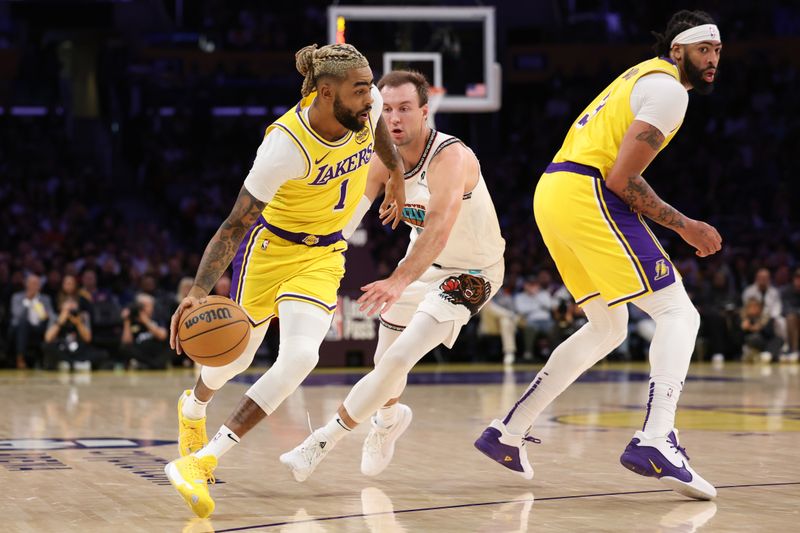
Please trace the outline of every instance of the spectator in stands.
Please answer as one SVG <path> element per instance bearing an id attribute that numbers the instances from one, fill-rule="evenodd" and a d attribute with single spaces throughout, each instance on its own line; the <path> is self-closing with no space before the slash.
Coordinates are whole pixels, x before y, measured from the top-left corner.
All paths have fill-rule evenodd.
<path id="1" fill-rule="evenodd" d="M 745 301 L 742 315 L 741 328 L 744 334 L 743 361 L 748 362 L 760 361 L 768 364 L 779 351 L 783 342 L 775 333 L 775 321 L 766 311 L 762 302 L 756 298 L 751 298 Z"/>
<path id="2" fill-rule="evenodd" d="M 80 290 L 78 286 L 76 277 L 70 274 L 63 275 L 60 289 L 56 297 L 56 307 L 60 309 L 65 300 L 74 300 L 78 305 L 78 310 L 83 313 L 84 311 L 90 318 L 92 310 L 92 304 L 90 300 L 86 298 L 85 293 Z"/>
<path id="3" fill-rule="evenodd" d="M 17 368 L 23 369 L 41 362 L 37 359 L 41 354 L 41 346 L 48 322 L 55 314 L 51 300 L 47 295 L 41 293 L 41 280 L 36 274 L 28 274 L 25 280 L 25 290 L 12 295 L 11 311 L 12 315 L 9 334 L 15 350 Z"/>
<path id="4" fill-rule="evenodd" d="M 159 323 L 154 317 L 155 300 L 150 294 L 140 293 L 136 297 L 134 303 L 123 309 L 121 316 L 123 323 L 120 352 L 130 368 L 136 368 L 161 369 L 166 368 L 170 357 L 170 352 L 167 342 L 168 331 L 163 323 Z"/>
<path id="5" fill-rule="evenodd" d="M 511 287 L 505 284 L 498 292 L 481 310 L 479 314 L 480 320 L 479 331 L 481 335 L 494 335 L 499 334 L 501 338 L 504 365 L 511 365 L 515 362 L 516 354 L 516 334 L 519 318 L 515 310 Z"/>
<path id="6" fill-rule="evenodd" d="M 549 355 L 552 344 L 550 336 L 554 323 L 552 315 L 553 299 L 550 293 L 542 287 L 537 276 L 530 276 L 525 280 L 522 291 L 514 296 L 514 307 L 524 320 L 523 329 L 523 338 L 524 346 L 523 359 L 528 361 L 533 359 L 536 341 L 543 336 L 547 343 L 542 349 L 543 355 Z"/>
<path id="7" fill-rule="evenodd" d="M 760 268 L 756 273 L 754 283 L 746 288 L 743 292 L 742 299 L 744 303 L 751 299 L 755 299 L 762 303 L 763 311 L 773 322 L 774 326 L 774 333 L 778 336 L 781 341 L 781 346 L 785 343 L 786 337 L 786 323 L 783 317 L 781 295 L 777 288 L 772 285 L 770 269 L 765 268 Z"/>
<path id="8" fill-rule="evenodd" d="M 703 285 L 695 299 L 695 303 L 701 316 L 700 335 L 706 342 L 707 353 L 711 353 L 711 361 L 718 364 L 729 358 L 739 355 L 741 344 L 739 301 L 729 275 L 729 270 L 721 267 L 712 274 L 710 282 Z"/>
<path id="9" fill-rule="evenodd" d="M 212 293 L 219 296 L 230 297 L 231 281 L 231 277 L 227 274 L 223 274 L 219 279 L 215 285 Z"/>
<path id="10" fill-rule="evenodd" d="M 574 333 L 587 322 L 585 315 L 581 307 L 577 305 L 566 287 L 562 283 L 553 294 L 553 309 L 554 327 L 552 333 L 552 337 L 554 346 L 558 344 Z"/>
<path id="11" fill-rule="evenodd" d="M 94 368 L 102 367 L 108 356 L 106 352 L 93 348 L 90 344 L 92 340 L 90 314 L 86 307 L 82 309 L 74 287 L 73 294 L 68 294 L 60 298 L 59 311 L 57 316 L 52 316 L 44 336 L 44 369 L 51 369 L 55 368 L 64 369 L 72 368 L 76 370 L 88 371 Z M 71 283 L 76 286 L 75 279 L 71 276 L 66 276 L 64 280 L 65 284 Z"/>
<path id="12" fill-rule="evenodd" d="M 785 362 L 798 362 L 800 346 L 800 269 L 795 270 L 791 283 L 788 286 L 784 287 L 781 294 L 782 308 L 786 322 L 789 351 L 787 354 L 782 354 L 781 360 Z"/>

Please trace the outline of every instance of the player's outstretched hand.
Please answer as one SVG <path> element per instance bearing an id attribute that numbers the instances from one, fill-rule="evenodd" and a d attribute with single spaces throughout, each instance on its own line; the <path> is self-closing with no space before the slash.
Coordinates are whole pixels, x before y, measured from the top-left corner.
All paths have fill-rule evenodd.
<path id="1" fill-rule="evenodd" d="M 384 225 L 391 223 L 394 230 L 402 220 L 402 208 L 405 204 L 405 180 L 402 171 L 394 173 L 390 177 L 385 186 L 385 195 L 379 210 L 379 217 Z"/>
<path id="2" fill-rule="evenodd" d="M 170 327 L 170 347 L 175 350 L 177 354 L 181 354 L 182 350 L 178 336 L 180 318 L 185 311 L 206 302 L 206 297 L 195 297 L 190 294 L 182 300 L 171 318 Z"/>
<path id="3" fill-rule="evenodd" d="M 361 287 L 363 293 L 357 301 L 360 305 L 359 310 L 371 316 L 377 313 L 388 311 L 401 295 L 408 283 L 406 283 L 391 277 L 386 279 L 373 282 Z"/>
<path id="4" fill-rule="evenodd" d="M 696 249 L 696 255 L 700 257 L 706 257 L 712 255 L 720 250 L 722 245 L 722 239 L 719 233 L 713 226 L 701 221 L 689 219 L 689 221 L 685 228 L 680 232 L 681 237 L 689 244 Z"/>

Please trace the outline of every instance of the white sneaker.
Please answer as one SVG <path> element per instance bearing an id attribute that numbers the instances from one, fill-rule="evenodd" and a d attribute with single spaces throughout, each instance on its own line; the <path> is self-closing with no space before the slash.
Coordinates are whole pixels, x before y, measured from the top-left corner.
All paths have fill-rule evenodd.
<path id="1" fill-rule="evenodd" d="M 324 458 L 331 449 L 335 446 L 335 442 L 328 440 L 319 428 L 311 434 L 304 442 L 290 451 L 285 453 L 280 456 L 280 461 L 290 469 L 296 481 L 301 482 L 305 481 L 313 472 L 317 466 Z"/>
<path id="2" fill-rule="evenodd" d="M 714 353 L 711 359 L 711 362 L 716 365 L 722 364 L 725 362 L 725 358 L 723 354 L 721 353 Z"/>
<path id="3" fill-rule="evenodd" d="M 797 363 L 800 359 L 800 353 L 796 352 L 791 352 L 787 354 L 786 353 L 786 357 L 785 362 L 792 363 Z"/>
<path id="4" fill-rule="evenodd" d="M 513 353 L 507 353 L 506 355 L 505 353 L 503 360 L 503 364 L 507 366 L 513 365 L 515 361 L 515 354 Z"/>
<path id="5" fill-rule="evenodd" d="M 655 477 L 677 492 L 691 498 L 703 500 L 713 500 L 717 494 L 716 489 L 692 469 L 688 462 L 689 458 L 684 449 L 678 443 L 678 429 L 674 429 L 667 436 L 648 438 L 642 431 L 637 431 L 620 458 L 621 464 L 630 470 L 643 476 Z"/>
<path id="6" fill-rule="evenodd" d="M 762 351 L 759 356 L 762 363 L 770 363 L 772 360 L 772 353 L 767 351 Z"/>
<path id="7" fill-rule="evenodd" d="M 412 411 L 408 405 L 397 403 L 397 418 L 394 424 L 388 428 L 382 428 L 374 415 L 371 419 L 371 429 L 364 442 L 362 450 L 361 471 L 364 475 L 375 476 L 381 473 L 390 463 L 394 453 L 395 443 L 408 427 L 412 419 Z"/>

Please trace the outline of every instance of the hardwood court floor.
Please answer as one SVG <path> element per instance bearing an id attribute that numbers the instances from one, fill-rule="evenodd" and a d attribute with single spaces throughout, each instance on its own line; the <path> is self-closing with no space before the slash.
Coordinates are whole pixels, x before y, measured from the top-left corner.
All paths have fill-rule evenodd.
<path id="1" fill-rule="evenodd" d="M 23 532 L 338 531 L 394 532 L 441 531 L 724 531 L 798 531 L 800 486 L 800 368 L 796 366 L 745 366 L 731 363 L 720 369 L 694 364 L 682 396 L 678 426 L 694 467 L 720 489 L 717 502 L 693 502 L 667 490 L 656 481 L 638 476 L 619 466 L 618 457 L 642 419 L 647 376 L 645 366 L 597 366 L 566 392 L 542 418 L 534 434 L 544 442 L 528 449 L 537 476 L 530 482 L 513 475 L 479 454 L 471 444 L 490 420 L 504 413 L 532 378 L 534 368 L 522 368 L 512 375 L 497 367 L 428 367 L 413 374 L 404 401 L 414 409 L 414 421 L 398 445 L 393 464 L 377 479 L 359 473 L 360 447 L 367 428 L 362 426 L 337 446 L 307 482 L 298 485 L 276 458 L 308 436 L 306 411 L 316 427 L 327 421 L 357 376 L 339 372 L 317 372 L 275 414 L 247 435 L 242 444 L 226 455 L 216 473 L 220 481 L 211 489 L 218 505 L 210 520 L 197 520 L 162 475 L 164 462 L 176 457 L 176 402 L 179 392 L 194 383 L 191 371 L 76 374 L 0 372 L 0 513 L 3 531 Z M 209 433 L 213 434 L 257 374 L 249 374 L 223 388 L 209 410 Z"/>

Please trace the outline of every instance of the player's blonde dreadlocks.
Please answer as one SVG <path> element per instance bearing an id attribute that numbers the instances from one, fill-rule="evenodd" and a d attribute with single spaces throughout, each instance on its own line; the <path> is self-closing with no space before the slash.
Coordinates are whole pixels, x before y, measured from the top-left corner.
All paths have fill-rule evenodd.
<path id="1" fill-rule="evenodd" d="M 348 70 L 368 66 L 368 61 L 354 46 L 347 44 L 331 44 L 319 48 L 314 44 L 300 49 L 295 56 L 297 69 L 304 78 L 301 93 L 304 98 L 315 90 L 317 81 L 320 77 L 328 75 L 338 78 L 343 78 Z"/>

